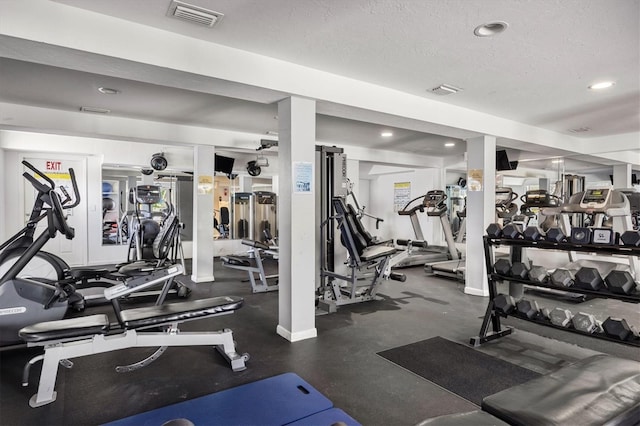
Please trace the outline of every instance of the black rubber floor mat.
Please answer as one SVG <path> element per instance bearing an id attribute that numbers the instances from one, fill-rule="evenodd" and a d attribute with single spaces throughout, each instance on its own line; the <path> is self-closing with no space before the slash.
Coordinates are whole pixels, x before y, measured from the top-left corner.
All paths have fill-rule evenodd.
<path id="1" fill-rule="evenodd" d="M 379 355 L 400 366 L 480 406 L 483 398 L 503 390 L 525 382 L 541 375 L 535 372 L 493 357 L 463 345 L 438 337 L 429 339 L 380 352 Z"/>

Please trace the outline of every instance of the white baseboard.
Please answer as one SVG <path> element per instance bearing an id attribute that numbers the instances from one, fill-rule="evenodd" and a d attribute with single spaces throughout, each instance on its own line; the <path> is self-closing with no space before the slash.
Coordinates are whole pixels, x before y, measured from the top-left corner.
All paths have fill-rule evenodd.
<path id="1" fill-rule="evenodd" d="M 474 288 L 466 286 L 465 285 L 464 293 L 467 294 L 476 296 L 487 297 L 489 296 L 489 292 L 487 288 L 487 290 Z"/>
<path id="2" fill-rule="evenodd" d="M 215 281 L 215 279 L 213 275 L 210 276 L 198 277 L 191 275 L 191 280 L 197 283 L 204 282 L 211 282 Z"/>
<path id="3" fill-rule="evenodd" d="M 310 329 L 293 333 L 286 329 L 282 326 L 278 324 L 276 333 L 291 342 L 294 342 L 317 337 L 317 329 L 315 328 Z"/>

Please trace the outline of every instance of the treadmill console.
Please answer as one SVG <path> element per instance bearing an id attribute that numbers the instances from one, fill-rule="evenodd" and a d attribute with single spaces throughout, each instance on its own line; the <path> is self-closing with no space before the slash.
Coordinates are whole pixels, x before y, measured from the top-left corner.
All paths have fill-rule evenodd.
<path id="1" fill-rule="evenodd" d="M 602 189 L 589 189 L 584 191 L 583 196 L 580 202 L 580 208 L 597 209 L 604 209 L 608 205 L 611 193 L 610 189 Z"/>
<path id="2" fill-rule="evenodd" d="M 433 190 L 427 192 L 423 201 L 423 205 L 426 207 L 439 207 L 443 204 L 447 197 L 444 191 L 440 190 Z"/>

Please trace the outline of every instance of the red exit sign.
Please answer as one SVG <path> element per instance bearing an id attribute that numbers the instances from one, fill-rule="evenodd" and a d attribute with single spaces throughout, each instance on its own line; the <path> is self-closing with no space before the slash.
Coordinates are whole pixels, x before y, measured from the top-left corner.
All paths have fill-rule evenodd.
<path id="1" fill-rule="evenodd" d="M 61 170 L 61 161 L 46 161 L 46 170 L 52 170 L 56 171 Z"/>

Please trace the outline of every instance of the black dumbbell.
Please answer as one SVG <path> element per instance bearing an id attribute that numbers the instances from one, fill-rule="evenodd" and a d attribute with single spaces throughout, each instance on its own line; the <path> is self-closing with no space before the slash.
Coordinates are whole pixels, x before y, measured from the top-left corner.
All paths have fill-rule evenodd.
<path id="1" fill-rule="evenodd" d="M 597 291 L 604 287 L 604 282 L 599 272 L 596 268 L 587 267 L 583 267 L 578 270 L 575 275 L 574 280 L 574 287 Z"/>
<path id="2" fill-rule="evenodd" d="M 531 267 L 528 273 L 528 280 L 538 283 L 543 283 L 547 281 L 548 277 L 548 272 L 543 266 L 535 265 Z"/>
<path id="3" fill-rule="evenodd" d="M 570 270 L 563 268 L 557 268 L 554 272 L 550 274 L 550 279 L 551 283 L 557 286 L 562 287 L 571 287 L 574 283 L 574 273 Z"/>
<path id="4" fill-rule="evenodd" d="M 640 247 L 640 230 L 628 230 L 623 233 L 620 237 L 621 243 L 625 246 L 629 246 Z"/>
<path id="5" fill-rule="evenodd" d="M 602 323 L 602 327 L 606 335 L 613 338 L 624 341 L 625 340 L 630 340 L 636 336 L 635 330 L 629 325 L 625 319 L 622 319 L 609 317 Z"/>
<path id="6" fill-rule="evenodd" d="M 583 332 L 588 333 L 602 332 L 602 327 L 601 325 L 592 314 L 582 312 L 578 312 L 572 319 L 572 323 L 575 329 Z"/>
<path id="7" fill-rule="evenodd" d="M 499 312 L 505 315 L 509 315 L 515 310 L 516 304 L 515 300 L 512 296 L 503 294 L 499 294 L 493 299 L 494 309 Z"/>
<path id="8" fill-rule="evenodd" d="M 526 279 L 528 277 L 529 269 L 525 263 L 521 262 L 514 262 L 511 267 L 510 272 L 511 276 L 522 279 Z"/>
<path id="9" fill-rule="evenodd" d="M 552 227 L 546 232 L 545 237 L 546 240 L 552 242 L 558 243 L 562 242 L 566 242 L 567 239 L 564 233 L 560 228 L 556 227 Z"/>
<path id="10" fill-rule="evenodd" d="M 536 301 L 530 301 L 526 299 L 522 299 L 517 302 L 516 306 L 518 314 L 524 316 L 529 319 L 533 319 L 539 315 L 540 309 Z"/>
<path id="11" fill-rule="evenodd" d="M 559 307 L 554 309 L 549 312 L 549 318 L 552 324 L 562 327 L 567 327 L 571 324 L 572 314 L 569 310 Z"/>
<path id="12" fill-rule="evenodd" d="M 522 229 L 520 225 L 519 224 L 509 223 L 502 230 L 502 234 L 503 238 L 516 239 L 521 239 L 522 237 Z"/>
<path id="13" fill-rule="evenodd" d="M 612 270 L 605 278 L 605 282 L 608 288 L 612 293 L 628 295 L 634 293 L 636 288 L 636 284 L 631 274 L 627 271 L 617 270 Z"/>
<path id="14" fill-rule="evenodd" d="M 505 258 L 499 258 L 494 264 L 494 270 L 496 274 L 504 276 L 509 276 L 511 268 L 511 264 L 509 260 Z"/>
<path id="15" fill-rule="evenodd" d="M 532 241 L 537 241 L 544 240 L 545 238 L 545 234 L 541 229 L 540 227 L 536 226 L 528 226 L 523 232 L 523 236 L 525 240 Z"/>
<path id="16" fill-rule="evenodd" d="M 573 244 L 588 244 L 591 242 L 592 230 L 586 227 L 572 227 L 569 241 Z"/>
<path id="17" fill-rule="evenodd" d="M 491 238 L 501 238 L 502 236 L 502 226 L 498 223 L 491 223 L 486 229 L 486 231 L 487 235 Z"/>

